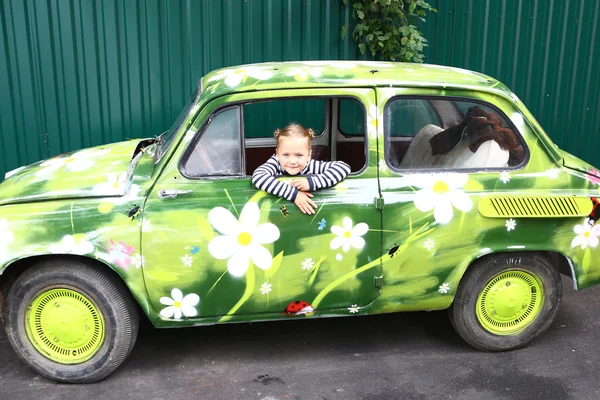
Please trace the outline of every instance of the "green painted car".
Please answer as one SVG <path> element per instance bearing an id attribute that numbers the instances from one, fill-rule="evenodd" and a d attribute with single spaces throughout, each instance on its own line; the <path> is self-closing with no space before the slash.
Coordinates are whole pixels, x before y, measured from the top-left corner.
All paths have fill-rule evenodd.
<path id="1" fill-rule="evenodd" d="M 246 65 L 213 71 L 203 78 L 195 95 L 170 130 L 155 138 L 126 141 L 73 152 L 11 171 L 0 185 L 0 280 L 5 326 L 10 343 L 23 361 L 42 375 L 56 381 L 82 383 L 101 380 L 122 364 L 135 344 L 140 318 L 148 318 L 155 327 L 178 327 L 237 322 L 375 314 L 403 311 L 447 309 L 456 331 L 473 347 L 491 352 L 522 347 L 543 333 L 556 317 L 562 297 L 561 274 L 570 277 L 578 290 L 600 283 L 598 205 L 600 174 L 591 166 L 556 147 L 523 104 L 507 87 L 489 76 L 457 68 L 385 62 L 318 61 Z M 311 156 L 319 160 L 344 160 L 351 168 L 350 176 L 335 186 L 314 192 L 317 213 L 306 216 L 291 202 L 256 189 L 251 182 L 251 173 L 275 152 L 274 130 L 295 121 L 316 131 Z"/>

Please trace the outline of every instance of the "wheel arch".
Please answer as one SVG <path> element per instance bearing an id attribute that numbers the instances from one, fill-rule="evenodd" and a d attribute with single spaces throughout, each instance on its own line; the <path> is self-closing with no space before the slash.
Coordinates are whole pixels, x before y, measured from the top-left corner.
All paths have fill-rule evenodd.
<path id="1" fill-rule="evenodd" d="M 44 255 L 35 255 L 15 260 L 5 266 L 0 275 L 0 320 L 4 320 L 5 299 L 12 285 L 19 276 L 27 270 L 35 267 L 36 264 L 44 260 L 49 260 L 82 261 L 91 267 L 108 271 L 112 278 L 120 282 L 128 288 L 131 296 L 134 300 L 140 315 L 145 315 L 149 319 L 150 307 L 147 298 L 140 293 L 137 296 L 125 279 L 110 265 L 100 260 L 80 255 L 66 254 L 46 254 Z M 143 295 L 146 294 L 144 289 Z"/>

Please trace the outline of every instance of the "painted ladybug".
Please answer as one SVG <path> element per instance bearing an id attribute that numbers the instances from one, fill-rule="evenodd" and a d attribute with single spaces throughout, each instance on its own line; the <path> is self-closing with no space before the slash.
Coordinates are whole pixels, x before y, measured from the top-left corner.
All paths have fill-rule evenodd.
<path id="1" fill-rule="evenodd" d="M 311 313 L 315 311 L 313 307 L 309 303 L 305 301 L 294 301 L 289 303 L 283 312 L 289 316 L 296 315 L 301 315 Z"/>
<path id="2" fill-rule="evenodd" d="M 591 225 L 598 221 L 600 217 L 600 202 L 597 198 L 593 197 L 591 197 L 592 203 L 593 203 L 593 207 L 589 217 Z"/>

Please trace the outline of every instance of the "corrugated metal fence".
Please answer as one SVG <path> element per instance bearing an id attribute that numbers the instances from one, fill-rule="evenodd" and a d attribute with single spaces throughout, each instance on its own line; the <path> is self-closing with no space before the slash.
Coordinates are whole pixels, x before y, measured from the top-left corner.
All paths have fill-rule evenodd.
<path id="1" fill-rule="evenodd" d="M 284 60 L 360 59 L 351 37 L 341 38 L 341 25 L 352 21 L 350 10 L 338 0 L 0 0 L 0 132 L 1 148 L 0 174 L 15 167 L 67 151 L 132 137 L 153 136 L 167 129 L 203 74 L 215 68 L 243 63 Z M 523 100 L 559 146 L 599 166 L 597 134 L 600 115 L 599 88 L 600 60 L 597 43 L 599 0 L 429 0 L 438 9 L 421 28 L 431 45 L 426 51 L 426 62 L 456 66 L 483 72 L 504 81 Z"/>

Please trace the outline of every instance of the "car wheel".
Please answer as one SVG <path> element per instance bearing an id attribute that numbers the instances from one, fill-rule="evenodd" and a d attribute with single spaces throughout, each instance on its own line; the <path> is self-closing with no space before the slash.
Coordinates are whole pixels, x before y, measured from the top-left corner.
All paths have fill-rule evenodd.
<path id="1" fill-rule="evenodd" d="M 476 348 L 485 351 L 501 351 L 515 349 L 526 345 L 547 330 L 557 315 L 562 295 L 562 286 L 558 270 L 550 264 L 548 260 L 534 253 L 508 253 L 490 256 L 477 261 L 467 270 L 460 283 L 453 303 L 449 310 L 450 320 L 458 333 L 463 339 Z"/>
<path id="2" fill-rule="evenodd" d="M 55 259 L 43 261 L 31 267 L 18 277 L 9 290 L 6 311 L 6 330 L 8 339 L 18 356 L 29 366 L 40 374 L 55 381 L 74 383 L 88 383 L 97 381 L 107 376 L 123 363 L 133 347 L 137 336 L 139 319 L 135 304 L 126 286 L 119 280 L 113 278 L 109 272 L 80 261 Z"/>

